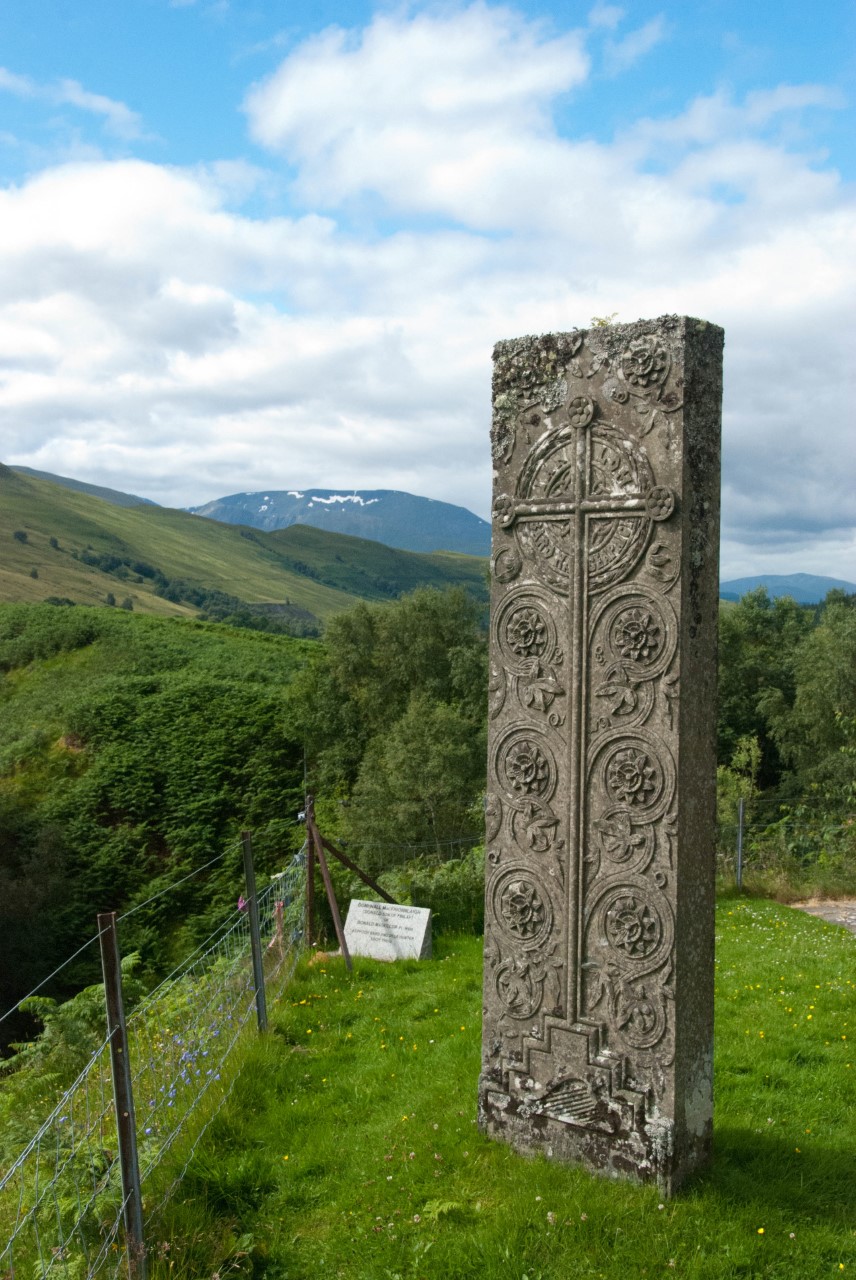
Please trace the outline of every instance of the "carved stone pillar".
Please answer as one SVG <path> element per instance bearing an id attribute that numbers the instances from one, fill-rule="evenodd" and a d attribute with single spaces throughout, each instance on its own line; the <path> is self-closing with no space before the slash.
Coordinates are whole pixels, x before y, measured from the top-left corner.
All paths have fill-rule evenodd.
<path id="1" fill-rule="evenodd" d="M 491 1136 L 611 1175 L 657 1181 L 666 1193 L 709 1157 L 712 1116 L 713 933 L 715 786 L 715 717 L 722 330 L 697 319 L 669 318 L 500 342 L 494 351 L 494 501 L 483 1060 L 479 1102 L 480 1126 Z"/>

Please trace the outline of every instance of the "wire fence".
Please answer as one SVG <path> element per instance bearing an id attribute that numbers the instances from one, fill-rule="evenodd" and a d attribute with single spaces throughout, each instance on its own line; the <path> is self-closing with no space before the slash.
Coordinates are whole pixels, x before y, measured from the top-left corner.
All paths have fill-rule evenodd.
<path id="1" fill-rule="evenodd" d="M 193 1150 L 235 1078 L 227 1059 L 256 1010 L 249 913 L 239 909 L 127 1016 L 129 1055 L 135 1105 L 140 1174 L 146 1222 L 157 1216 L 185 1171 Z M 0 1172 L 0 1243 L 0 1280 L 83 1280 L 89 1276 L 125 1277 L 127 1268 L 122 1228 L 126 1208 L 120 1172 L 109 1041 L 106 1034 L 83 1070 L 13 1164 Z M 265 989 L 275 999 L 293 972 L 303 934 L 305 864 L 299 855 L 258 897 Z M 179 1139 L 193 1141 L 179 1172 L 153 1189 L 152 1176 Z"/>
<path id="2" fill-rule="evenodd" d="M 720 873 L 726 875 L 736 874 L 739 882 L 743 870 L 769 871 L 788 865 L 805 870 L 838 862 L 851 864 L 856 851 L 856 813 L 846 811 L 830 812 L 828 807 L 801 801 L 791 805 L 754 797 L 735 821 L 719 821 L 717 837 L 717 863 Z"/>

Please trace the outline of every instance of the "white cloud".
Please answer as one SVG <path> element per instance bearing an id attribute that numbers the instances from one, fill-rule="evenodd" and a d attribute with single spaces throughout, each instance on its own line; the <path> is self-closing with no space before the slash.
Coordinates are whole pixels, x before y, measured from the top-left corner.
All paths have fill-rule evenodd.
<path id="1" fill-rule="evenodd" d="M 591 29 L 603 28 L 614 30 L 623 19 L 625 12 L 623 8 L 599 1 L 588 14 L 588 24 Z"/>
<path id="2" fill-rule="evenodd" d="M 550 136 L 548 107 L 556 97 L 583 83 L 589 70 L 581 32 L 550 38 L 509 10 L 477 5 L 441 16 L 379 17 L 357 38 L 335 27 L 306 42 L 286 59 L 275 74 L 249 92 L 245 105 L 251 131 L 258 142 L 285 155 L 300 167 L 299 188 L 307 200 L 333 204 L 369 189 L 395 207 L 437 211 L 455 216 L 494 198 L 495 174 L 505 174 L 525 158 L 521 151 L 533 139 Z"/>
<path id="3" fill-rule="evenodd" d="M 5 91 L 22 98 L 30 98 L 36 95 L 38 89 L 30 78 L 13 73 L 0 66 L 0 91 Z"/>
<path id="4" fill-rule="evenodd" d="M 605 46 L 605 60 L 607 69 L 610 74 L 615 75 L 627 70 L 663 41 L 666 35 L 667 27 L 664 15 L 660 14 L 620 39 L 609 39 Z"/>
<path id="5" fill-rule="evenodd" d="M 729 576 L 761 569 L 800 569 L 853 579 L 856 473 L 849 427 L 856 343 L 856 223 L 853 195 L 831 168 L 791 144 L 779 123 L 835 101 L 822 86 L 778 86 L 737 100 L 721 92 L 701 96 L 670 119 L 633 121 L 611 144 L 558 133 L 550 114 L 558 99 L 584 85 L 588 60 L 580 33 L 556 37 L 507 10 L 480 5 L 458 12 L 379 17 L 362 33 L 327 32 L 296 47 L 246 101 L 253 134 L 287 160 L 308 210 L 302 215 L 242 217 L 233 202 L 265 185 L 268 176 L 241 161 L 183 170 L 131 160 L 60 165 L 0 193 L 0 457 L 186 505 L 237 490 L 276 487 L 404 488 L 487 511 L 490 349 L 497 338 L 586 324 L 590 316 L 618 312 L 620 321 L 674 310 L 703 316 L 726 326 L 724 569 Z M 333 215 L 361 200 L 360 230 L 345 231 Z M 366 210 L 376 208 L 387 223 L 406 210 L 396 232 L 374 230 Z"/>
<path id="6" fill-rule="evenodd" d="M 102 95 L 85 90 L 77 81 L 67 79 L 59 82 L 55 91 L 56 100 L 102 117 L 108 130 L 120 138 L 129 139 L 140 137 L 142 133 L 141 120 L 138 114 L 122 103 Z"/>
<path id="7" fill-rule="evenodd" d="M 39 84 L 28 77 L 19 75 L 0 67 L 0 92 L 5 91 L 23 99 L 38 100 L 61 106 L 66 105 L 100 117 L 110 133 L 126 141 L 140 138 L 144 135 L 140 116 L 123 103 L 97 93 L 86 90 L 77 80 L 63 79 L 53 83 Z"/>

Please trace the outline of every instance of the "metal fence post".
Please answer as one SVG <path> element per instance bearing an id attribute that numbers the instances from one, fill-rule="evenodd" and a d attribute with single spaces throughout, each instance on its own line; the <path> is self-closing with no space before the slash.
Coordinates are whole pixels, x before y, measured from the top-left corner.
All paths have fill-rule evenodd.
<path id="1" fill-rule="evenodd" d="M 245 875 L 248 901 L 247 905 L 248 911 L 258 1028 L 261 1033 L 267 1030 L 267 1014 L 260 932 L 259 915 L 252 852 L 252 841 L 250 832 L 244 831 L 241 836 L 242 840 Z"/>
<path id="2" fill-rule="evenodd" d="M 147 1272 L 143 1228 L 142 1202 L 130 1063 L 122 992 L 121 971 L 115 912 L 98 914 L 98 924 L 106 1007 L 123 1197 L 123 1213 L 129 1273 L 133 1280 L 145 1280 Z"/>
<path id="3" fill-rule="evenodd" d="M 736 883 L 738 890 L 742 890 L 743 860 L 744 813 L 744 798 L 740 797 L 738 801 L 738 816 L 737 839 L 736 862 Z"/>

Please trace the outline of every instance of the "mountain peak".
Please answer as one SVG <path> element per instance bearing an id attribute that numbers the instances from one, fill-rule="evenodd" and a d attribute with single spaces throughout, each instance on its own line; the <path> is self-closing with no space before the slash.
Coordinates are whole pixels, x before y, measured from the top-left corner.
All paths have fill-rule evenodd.
<path id="1" fill-rule="evenodd" d="M 264 490 L 234 494 L 188 509 L 192 513 L 225 523 L 246 525 L 269 531 L 301 524 L 371 540 L 402 550 L 425 552 L 443 551 L 487 557 L 490 550 L 490 524 L 463 507 L 394 490 L 361 490 L 341 487 L 336 489 L 316 489 Z"/>

